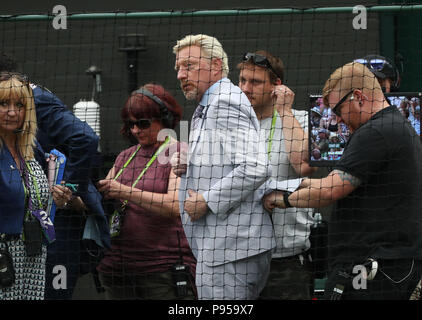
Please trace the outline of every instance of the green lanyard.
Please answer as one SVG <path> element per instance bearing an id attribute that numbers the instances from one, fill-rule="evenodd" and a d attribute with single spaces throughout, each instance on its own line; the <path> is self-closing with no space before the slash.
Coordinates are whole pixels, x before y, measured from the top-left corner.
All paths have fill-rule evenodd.
<path id="1" fill-rule="evenodd" d="M 115 176 L 113 180 L 115 181 L 122 173 L 123 171 L 132 160 L 139 150 L 140 150 L 141 146 L 139 145 L 136 150 L 127 161 L 124 165 L 119 171 L 116 176 Z"/>
<path id="2" fill-rule="evenodd" d="M 41 199 L 40 190 L 36 179 L 34 175 L 30 166 L 26 160 L 25 163 L 25 164 L 28 170 L 28 175 L 30 175 L 32 179 L 36 194 L 38 202 L 39 202 L 39 208 L 42 209 L 43 207 Z M 25 194 L 26 197 L 30 197 L 27 199 L 31 202 L 30 204 L 31 208 L 30 208 L 32 211 L 32 198 L 30 194 L 30 192 L 27 188 L 25 183 L 23 183 L 24 190 Z M 30 213 L 29 214 L 29 210 L 26 215 L 26 218 L 28 218 Z M 29 176 L 27 182 L 29 187 Z"/>
<path id="3" fill-rule="evenodd" d="M 165 148 L 169 143 L 170 141 L 170 136 L 168 136 L 165 141 L 158 149 L 146 165 L 144 169 L 143 169 L 138 177 L 132 185 L 132 188 L 134 188 L 142 177 L 158 156 Z M 136 154 L 140 150 L 141 146 L 139 145 L 138 147 L 125 164 L 119 171 L 113 180 L 115 181 L 122 173 L 123 171 L 133 159 Z M 123 206 L 125 206 L 128 202 L 128 200 L 123 201 Z"/>
<path id="4" fill-rule="evenodd" d="M 272 122 L 271 126 L 269 139 L 268 146 L 268 156 L 270 160 L 271 158 L 271 154 L 273 138 L 275 130 L 275 126 L 277 118 L 277 111 L 275 107 L 274 110 L 272 118 Z"/>

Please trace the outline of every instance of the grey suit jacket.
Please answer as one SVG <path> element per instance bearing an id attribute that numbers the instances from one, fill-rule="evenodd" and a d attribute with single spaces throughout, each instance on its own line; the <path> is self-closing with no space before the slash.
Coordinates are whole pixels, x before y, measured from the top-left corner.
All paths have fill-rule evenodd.
<path id="1" fill-rule="evenodd" d="M 271 174 L 265 147 L 259 144 L 259 123 L 255 113 L 247 98 L 239 88 L 231 83 L 229 79 L 223 78 L 209 88 L 200 101 L 200 105 L 204 106 L 203 113 L 197 124 L 196 129 L 191 130 L 189 141 L 188 166 L 186 175 L 182 176 L 179 194 L 181 218 L 187 238 L 196 258 L 208 265 L 215 266 L 242 259 L 270 250 L 275 247 L 275 241 L 272 224 L 269 214 L 264 210 L 261 201 L 264 191 L 264 183 Z M 208 213 L 198 220 L 192 223 L 189 216 L 184 210 L 184 201 L 188 196 L 187 189 L 191 189 L 203 195 L 208 205 Z"/>

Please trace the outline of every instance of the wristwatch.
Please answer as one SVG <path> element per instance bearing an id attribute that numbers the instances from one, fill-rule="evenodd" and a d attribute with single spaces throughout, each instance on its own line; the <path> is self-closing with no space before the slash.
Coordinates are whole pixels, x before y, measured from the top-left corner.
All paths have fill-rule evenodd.
<path id="1" fill-rule="evenodd" d="M 286 208 L 291 208 L 292 206 L 289 201 L 288 198 L 292 192 L 286 191 L 284 191 L 283 196 L 283 198 L 284 204 Z"/>

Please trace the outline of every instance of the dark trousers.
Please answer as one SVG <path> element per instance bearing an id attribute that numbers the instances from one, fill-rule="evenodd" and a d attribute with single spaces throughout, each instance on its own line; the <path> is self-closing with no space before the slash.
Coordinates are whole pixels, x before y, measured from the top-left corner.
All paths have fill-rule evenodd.
<path id="1" fill-rule="evenodd" d="M 56 241 L 49 245 L 47 249 L 46 279 L 45 300 L 68 300 L 72 299 L 73 292 L 80 272 L 81 236 L 84 218 L 81 215 L 69 210 L 57 210 L 54 223 L 56 235 Z M 65 286 L 61 285 L 57 286 L 57 279 L 64 275 L 65 277 Z M 65 269 L 65 274 L 61 272 Z"/>
<path id="2" fill-rule="evenodd" d="M 327 280 L 325 290 L 324 299 L 332 300 L 333 295 L 333 291 L 336 285 L 340 285 L 344 287 L 344 291 L 339 298 L 342 300 L 408 300 L 421 278 L 422 274 L 422 261 L 410 259 L 403 259 L 399 260 L 378 260 L 378 270 L 374 279 L 366 281 L 366 288 L 362 288 L 361 284 L 356 289 L 356 279 L 354 286 L 353 278 L 359 274 L 351 274 L 350 277 L 346 277 L 347 273 L 339 266 L 335 267 L 330 273 Z"/>
<path id="3" fill-rule="evenodd" d="M 175 283 L 173 279 L 173 275 L 171 271 L 166 272 L 161 272 L 138 275 L 116 275 L 100 273 L 99 274 L 100 281 L 105 290 L 105 295 L 107 300 L 177 300 L 191 300 L 195 299 L 195 295 L 192 289 L 192 283 L 188 284 L 187 296 L 181 297 L 176 294 Z"/>
<path id="4" fill-rule="evenodd" d="M 270 273 L 265 287 L 260 295 L 260 299 L 265 300 L 307 300 L 311 299 L 312 284 L 313 278 L 308 257 L 306 255 L 302 255 L 303 260 L 300 259 L 298 254 L 297 256 L 282 258 L 273 258 L 271 262 Z"/>

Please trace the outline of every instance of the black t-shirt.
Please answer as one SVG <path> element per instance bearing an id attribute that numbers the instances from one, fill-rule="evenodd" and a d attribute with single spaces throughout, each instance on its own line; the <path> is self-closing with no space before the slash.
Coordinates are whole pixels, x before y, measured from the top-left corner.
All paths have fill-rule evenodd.
<path id="1" fill-rule="evenodd" d="M 356 130 L 347 143 L 342 158 L 334 168 L 348 173 L 360 179 L 362 183 L 348 196 L 338 201 L 329 226 L 329 254 L 331 263 L 344 262 L 359 264 L 365 261 L 368 256 L 379 258 L 388 259 L 413 258 L 422 259 L 422 206 L 421 202 L 422 186 L 422 145 L 419 137 L 414 130 L 395 107 L 390 106 L 375 114 L 371 119 Z"/>

